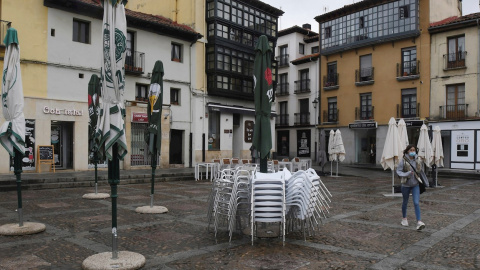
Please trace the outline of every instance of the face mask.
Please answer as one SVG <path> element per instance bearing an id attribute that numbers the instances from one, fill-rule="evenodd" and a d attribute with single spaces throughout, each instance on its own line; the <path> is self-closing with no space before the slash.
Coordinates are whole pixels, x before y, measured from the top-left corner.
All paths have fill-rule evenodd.
<path id="1" fill-rule="evenodd" d="M 416 154 L 416 152 L 409 152 L 409 156 L 414 157 Z"/>

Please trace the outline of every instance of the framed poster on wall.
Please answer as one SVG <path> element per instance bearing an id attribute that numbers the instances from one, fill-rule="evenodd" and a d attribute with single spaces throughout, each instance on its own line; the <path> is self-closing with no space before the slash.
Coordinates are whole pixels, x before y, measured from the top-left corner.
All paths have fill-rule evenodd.
<path id="1" fill-rule="evenodd" d="M 474 169 L 474 154 L 475 140 L 474 136 L 475 134 L 473 130 L 465 130 L 461 131 L 452 131 L 451 136 L 451 168 Z"/>

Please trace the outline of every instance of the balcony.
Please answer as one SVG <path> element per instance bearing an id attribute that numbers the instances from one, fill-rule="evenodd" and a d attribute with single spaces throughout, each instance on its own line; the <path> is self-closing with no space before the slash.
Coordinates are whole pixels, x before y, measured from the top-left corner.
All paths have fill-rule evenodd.
<path id="1" fill-rule="evenodd" d="M 0 21 L 0 36 L 3 38 L 0 41 L 1 42 L 0 45 L 1 46 L 5 47 L 4 38 L 6 36 L 7 28 L 8 30 L 7 24 L 11 23 L 9 21 L 1 20 Z"/>
<path id="2" fill-rule="evenodd" d="M 365 111 L 361 111 L 359 107 L 356 107 L 355 110 L 355 120 L 373 120 L 374 118 L 374 106 L 371 106 L 371 110 L 369 111 L 370 110 Z"/>
<path id="3" fill-rule="evenodd" d="M 295 126 L 306 125 L 310 125 L 310 114 L 309 112 L 307 113 L 296 113 L 294 114 L 295 118 L 294 123 Z"/>
<path id="4" fill-rule="evenodd" d="M 339 80 L 339 74 L 337 73 L 332 73 L 334 74 L 329 74 L 323 77 L 323 89 L 326 90 L 335 90 L 339 88 L 338 82 Z"/>
<path id="5" fill-rule="evenodd" d="M 439 106 L 440 112 L 440 119 L 447 120 L 459 120 L 468 118 L 468 104 L 456 104 L 458 105 L 453 105 Z"/>
<path id="6" fill-rule="evenodd" d="M 144 73 L 145 69 L 145 54 L 146 53 L 134 51 L 133 55 L 128 56 L 127 54 L 125 61 L 125 72 L 128 74 L 139 75 Z M 127 53 L 128 55 L 128 50 Z"/>
<path id="7" fill-rule="evenodd" d="M 324 110 L 323 113 L 323 119 L 322 123 L 324 124 L 331 123 L 338 123 L 339 115 L 339 111 L 337 108 L 333 113 L 329 114 L 328 111 L 329 110 Z"/>
<path id="8" fill-rule="evenodd" d="M 374 67 L 371 67 L 367 68 L 357 69 L 355 72 L 355 85 L 359 86 L 366 85 L 370 85 L 374 83 Z"/>
<path id="9" fill-rule="evenodd" d="M 401 63 L 397 63 L 396 70 L 396 77 L 397 81 L 400 81 L 415 80 L 420 78 L 420 71 L 419 73 L 420 67 L 420 61 L 411 61 L 413 62 L 409 62 L 403 63 L 403 67 Z"/>
<path id="10" fill-rule="evenodd" d="M 285 126 L 289 126 L 289 114 L 278 114 L 276 118 L 276 124 L 275 122 L 276 127 Z"/>
<path id="11" fill-rule="evenodd" d="M 306 93 L 310 93 L 310 79 L 306 79 L 302 80 L 298 80 L 294 82 L 295 84 L 295 88 L 294 93 L 297 94 Z"/>
<path id="12" fill-rule="evenodd" d="M 396 104 L 396 118 L 403 118 L 407 119 L 418 118 L 420 117 L 420 103 L 417 103 L 416 106 L 418 107 L 414 108 L 410 108 L 402 110 L 401 104 Z"/>
<path id="13" fill-rule="evenodd" d="M 280 83 L 277 85 L 276 92 L 276 96 L 285 96 L 289 95 L 289 84 L 288 82 L 286 83 Z"/>
<path id="14" fill-rule="evenodd" d="M 444 70 L 462 69 L 466 68 L 466 58 L 467 52 L 465 51 L 460 51 L 460 52 L 448 54 L 443 55 L 444 61 Z"/>
<path id="15" fill-rule="evenodd" d="M 278 61 L 278 68 L 284 67 L 288 67 L 289 65 L 289 56 L 288 54 L 284 54 L 284 55 L 277 56 L 276 55 L 275 60 Z"/>

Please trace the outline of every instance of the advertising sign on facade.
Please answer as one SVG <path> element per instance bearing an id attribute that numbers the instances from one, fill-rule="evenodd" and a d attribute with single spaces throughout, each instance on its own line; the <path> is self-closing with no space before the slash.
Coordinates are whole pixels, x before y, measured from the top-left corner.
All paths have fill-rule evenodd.
<path id="1" fill-rule="evenodd" d="M 473 130 L 466 130 L 462 131 L 452 131 L 451 136 L 452 141 L 451 148 L 451 162 L 452 160 L 451 168 L 474 169 L 474 143 L 475 141 L 474 136 L 475 134 Z"/>
<path id="2" fill-rule="evenodd" d="M 148 117 L 147 113 L 139 112 L 132 112 L 132 122 L 139 123 L 148 123 Z"/>
<path id="3" fill-rule="evenodd" d="M 311 134 L 311 130 L 297 130 L 297 156 L 300 157 L 310 157 Z"/>
<path id="4" fill-rule="evenodd" d="M 356 123 L 353 123 L 349 124 L 349 128 L 352 129 L 376 129 L 377 127 L 377 122 L 360 122 Z"/>
<path id="5" fill-rule="evenodd" d="M 253 139 L 253 135 L 254 123 L 253 121 L 245 121 L 244 139 L 246 143 L 251 143 Z"/>

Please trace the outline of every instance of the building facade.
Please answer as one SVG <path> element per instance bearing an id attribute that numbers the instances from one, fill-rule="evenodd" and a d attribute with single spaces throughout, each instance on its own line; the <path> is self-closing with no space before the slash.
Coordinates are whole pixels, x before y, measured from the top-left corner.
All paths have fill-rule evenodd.
<path id="1" fill-rule="evenodd" d="M 286 158 L 301 157 L 315 159 L 315 150 L 317 147 L 318 136 L 316 126 L 318 123 L 318 109 L 319 61 L 319 57 L 318 34 L 312 31 L 310 25 L 306 24 L 301 27 L 295 26 L 279 31 L 278 36 L 276 57 L 278 69 L 278 73 L 276 93 L 276 109 L 277 115 L 275 124 L 277 159 Z"/>
<path id="2" fill-rule="evenodd" d="M 320 49 L 321 59 L 320 72 L 322 80 L 319 99 L 321 100 L 321 121 L 319 128 L 324 129 L 328 135 L 331 129 L 340 129 L 346 152 L 346 163 L 376 163 L 380 161 L 388 128 L 388 122 L 391 117 L 405 119 L 410 143 L 417 143 L 419 131 L 422 124 L 426 123 L 430 115 L 430 36 L 428 29 L 431 22 L 454 16 L 459 16 L 461 12 L 461 1 L 440 0 L 436 1 L 420 0 L 399 0 L 395 1 L 376 0 L 359 2 L 316 17 L 320 25 Z"/>
<path id="3" fill-rule="evenodd" d="M 43 1 L 2 1 L 2 18 L 12 22 L 12 26 L 18 30 L 21 49 L 21 63 L 25 100 L 25 114 L 27 129 L 27 152 L 24 159 L 24 170 L 40 169 L 36 157 L 38 146 L 45 145 L 54 145 L 55 165 L 57 169 L 85 170 L 89 168 L 88 132 L 87 91 L 91 75 L 100 73 L 102 46 L 101 36 L 103 11 L 100 1 L 94 0 L 56 1 L 52 0 Z M 195 62 L 191 60 L 192 54 L 189 46 L 201 36 L 190 27 L 178 24 L 168 19 L 133 11 L 126 9 L 127 27 L 126 86 L 124 94 L 126 105 L 126 132 L 128 152 L 121 165 L 123 169 L 142 168 L 149 165 L 150 159 L 146 151 L 143 133 L 146 126 L 146 100 L 150 77 L 155 61 L 159 60 L 163 62 L 165 71 L 164 82 L 164 119 L 162 123 L 162 151 L 159 166 L 166 167 L 188 164 L 189 143 L 188 136 L 191 132 L 191 115 L 185 112 L 190 106 L 190 89 Z M 6 161 L 0 165 L 0 172 L 6 172 L 11 168 Z M 3 148 L 0 153 L 3 158 L 9 156 Z M 30 23 L 33 17 L 36 24 Z"/>
<path id="4" fill-rule="evenodd" d="M 480 32 L 478 22 L 480 18 L 480 12 L 463 16 L 453 16 L 441 21 L 432 23 L 428 29 L 431 36 L 431 93 L 430 122 L 431 126 L 439 126 L 441 130 L 444 154 L 444 166 L 448 168 L 475 170 L 480 170 L 480 81 L 478 77 L 480 70 Z"/>
<path id="5" fill-rule="evenodd" d="M 196 41 L 196 58 L 198 70 L 195 74 L 196 82 L 191 90 L 192 100 L 193 129 L 192 146 L 193 163 L 226 157 L 251 158 L 251 139 L 254 121 L 253 84 L 253 75 L 254 49 L 259 36 L 266 35 L 273 49 L 276 45 L 277 35 L 278 18 L 283 12 L 261 1 L 253 0 L 173 0 L 166 1 L 131 0 L 128 4 L 128 8 L 152 14 L 161 15 L 176 21 L 190 26 L 206 38 Z M 272 130 L 274 130 L 274 119 L 272 118 Z"/>

